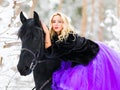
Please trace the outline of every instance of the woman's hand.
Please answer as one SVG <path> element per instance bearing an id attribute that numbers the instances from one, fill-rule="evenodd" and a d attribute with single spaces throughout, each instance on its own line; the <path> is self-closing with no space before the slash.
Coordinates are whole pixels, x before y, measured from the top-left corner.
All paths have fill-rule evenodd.
<path id="1" fill-rule="evenodd" d="M 46 25 L 42 22 L 42 26 L 45 33 L 46 34 L 50 33 L 49 32 L 49 31 Z"/>
<path id="2" fill-rule="evenodd" d="M 46 25 L 42 22 L 42 26 L 45 33 L 45 48 L 47 48 L 51 46 L 51 42 L 50 35 L 49 31 Z"/>

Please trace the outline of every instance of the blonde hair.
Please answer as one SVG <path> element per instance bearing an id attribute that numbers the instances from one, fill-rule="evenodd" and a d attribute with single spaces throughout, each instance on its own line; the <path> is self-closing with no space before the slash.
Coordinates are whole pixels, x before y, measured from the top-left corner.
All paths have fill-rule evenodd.
<path id="1" fill-rule="evenodd" d="M 63 29 L 60 34 L 59 36 L 58 34 L 58 41 L 66 40 L 67 36 L 68 38 L 69 33 L 74 34 L 75 33 L 74 30 L 73 25 L 72 27 L 71 22 L 70 18 L 69 18 L 64 14 L 60 12 L 56 12 L 51 16 L 50 23 L 50 29 L 49 27 L 50 31 L 51 39 L 55 34 L 55 32 L 52 27 L 52 20 L 54 16 L 59 15 L 63 21 Z"/>

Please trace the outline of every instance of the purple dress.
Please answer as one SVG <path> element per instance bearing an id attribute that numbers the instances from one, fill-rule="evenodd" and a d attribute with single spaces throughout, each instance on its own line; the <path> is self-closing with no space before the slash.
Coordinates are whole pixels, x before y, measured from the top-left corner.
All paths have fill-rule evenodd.
<path id="1" fill-rule="evenodd" d="M 61 68 L 55 72 L 54 73 L 52 79 L 53 79 L 52 84 L 52 90 L 120 90 L 120 58 L 120 54 L 118 53 L 112 49 L 108 47 L 102 43 L 98 42 L 100 49 L 96 57 L 86 66 L 82 65 L 78 65 L 73 67 L 71 67 L 71 62 L 65 62 L 64 60 L 61 64 Z"/>

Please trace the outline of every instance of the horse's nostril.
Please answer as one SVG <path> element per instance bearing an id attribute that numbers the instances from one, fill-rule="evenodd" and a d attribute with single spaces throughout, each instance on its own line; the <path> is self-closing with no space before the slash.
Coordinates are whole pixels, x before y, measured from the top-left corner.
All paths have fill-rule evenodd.
<path id="1" fill-rule="evenodd" d="M 17 68 L 19 72 L 25 72 L 29 70 L 29 67 L 27 66 L 21 67 L 18 65 L 17 64 Z"/>
<path id="2" fill-rule="evenodd" d="M 25 66 L 25 70 L 28 70 L 30 68 L 27 66 Z"/>
<path id="3" fill-rule="evenodd" d="M 31 71 L 28 66 L 23 66 L 25 67 L 18 67 L 18 72 L 19 70 L 20 74 L 25 76 L 31 73 Z"/>

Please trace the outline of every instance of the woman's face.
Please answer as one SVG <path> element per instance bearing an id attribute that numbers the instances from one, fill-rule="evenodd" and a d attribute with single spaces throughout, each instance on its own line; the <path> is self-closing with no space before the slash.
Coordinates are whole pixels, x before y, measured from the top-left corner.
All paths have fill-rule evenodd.
<path id="1" fill-rule="evenodd" d="M 61 30 L 62 32 L 63 26 L 63 22 L 60 16 L 59 15 L 55 15 L 54 17 L 53 15 L 52 23 L 52 27 L 54 31 L 58 34 L 60 34 Z"/>

